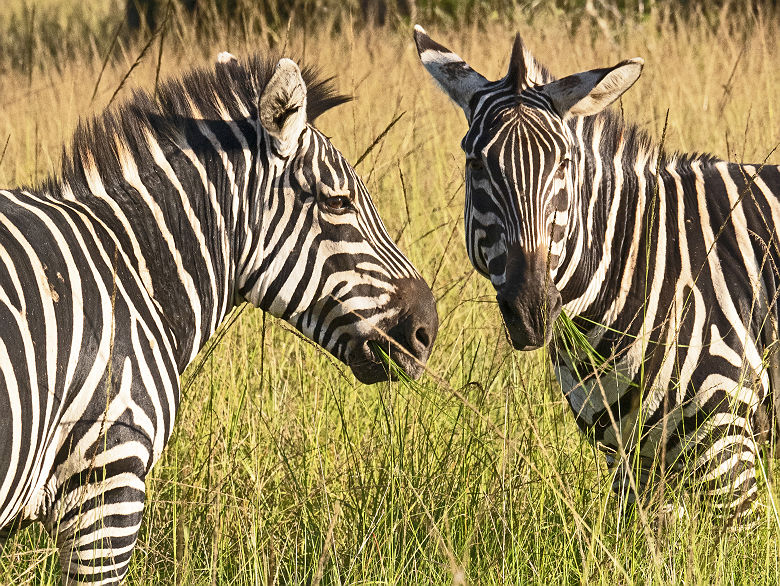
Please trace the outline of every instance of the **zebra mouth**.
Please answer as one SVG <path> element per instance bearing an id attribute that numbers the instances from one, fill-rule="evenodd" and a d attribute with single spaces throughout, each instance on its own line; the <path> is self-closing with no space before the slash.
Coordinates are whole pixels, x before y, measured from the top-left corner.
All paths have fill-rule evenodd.
<path id="1" fill-rule="evenodd" d="M 424 369 L 424 365 L 396 342 L 385 340 L 368 340 L 358 347 L 354 352 L 348 363 L 350 368 L 357 379 L 364 384 L 370 384 L 407 377 L 417 380 L 421 375 Z M 390 360 L 388 363 L 387 356 Z"/>
<path id="2" fill-rule="evenodd" d="M 522 351 L 532 351 L 537 350 L 549 344 L 553 337 L 553 329 L 552 324 L 560 311 L 556 311 L 550 316 L 540 319 L 533 319 L 539 316 L 517 315 L 500 305 L 501 311 L 505 326 L 505 333 L 509 341 L 515 350 Z"/>
<path id="3" fill-rule="evenodd" d="M 543 347 L 542 345 L 526 345 L 516 344 L 512 342 L 513 347 L 515 350 L 522 351 L 534 351 L 539 349 Z"/>
<path id="4" fill-rule="evenodd" d="M 552 327 L 541 333 L 531 331 L 516 319 L 510 318 L 508 321 L 505 316 L 505 323 L 506 327 L 505 332 L 510 343 L 515 350 L 522 351 L 533 351 L 541 348 L 549 342 L 552 336 Z"/>

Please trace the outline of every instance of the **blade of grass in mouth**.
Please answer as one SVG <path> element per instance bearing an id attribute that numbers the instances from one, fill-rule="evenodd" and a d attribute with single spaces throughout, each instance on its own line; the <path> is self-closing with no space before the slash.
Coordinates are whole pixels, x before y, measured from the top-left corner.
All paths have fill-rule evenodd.
<path id="1" fill-rule="evenodd" d="M 606 359 L 597 352 L 587 337 L 569 315 L 562 310 L 554 324 L 558 341 L 564 351 L 570 358 L 576 377 L 583 380 L 586 373 L 579 373 L 578 362 L 587 364 L 596 371 L 602 371 L 607 368 Z"/>
<path id="2" fill-rule="evenodd" d="M 609 360 L 599 353 L 582 330 L 564 310 L 559 315 L 554 324 L 558 340 L 564 351 L 571 359 L 576 376 L 582 380 L 585 378 L 578 368 L 578 363 L 590 366 L 593 370 L 593 374 L 597 372 L 600 376 L 615 368 L 616 364 L 608 364 Z M 615 371 L 615 375 L 623 382 L 632 385 L 637 384 L 625 375 Z"/>
<path id="3" fill-rule="evenodd" d="M 408 384 L 413 384 L 414 382 L 405 371 L 397 364 L 383 347 L 378 342 L 370 342 L 369 344 L 381 361 L 389 368 L 391 373 L 398 379 Z"/>

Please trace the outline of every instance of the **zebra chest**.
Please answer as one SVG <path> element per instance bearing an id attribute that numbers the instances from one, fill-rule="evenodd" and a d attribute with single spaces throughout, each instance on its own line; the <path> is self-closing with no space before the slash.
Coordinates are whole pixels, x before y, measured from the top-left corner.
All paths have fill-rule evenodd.
<path id="1" fill-rule="evenodd" d="M 601 428 L 603 432 L 597 434 L 599 441 L 611 446 L 616 443 L 616 429 L 620 430 L 623 435 L 635 425 L 639 410 L 639 392 L 634 380 L 635 370 L 632 365 L 618 362 L 610 367 L 598 369 L 575 360 L 565 354 L 560 354 L 554 362 L 554 368 L 562 391 L 574 415 L 578 426 L 586 432 Z"/>
<path id="2" fill-rule="evenodd" d="M 599 395 L 594 395 L 596 381 L 580 379 L 577 373 L 567 362 L 562 361 L 554 365 L 555 372 L 563 393 L 580 427 L 591 427 L 596 415 L 603 407 L 603 401 Z"/>

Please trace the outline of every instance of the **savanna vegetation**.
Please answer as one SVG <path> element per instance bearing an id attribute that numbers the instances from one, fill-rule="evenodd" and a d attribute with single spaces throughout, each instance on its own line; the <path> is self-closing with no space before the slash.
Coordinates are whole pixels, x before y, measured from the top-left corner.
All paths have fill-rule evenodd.
<path id="1" fill-rule="evenodd" d="M 337 76 L 337 87 L 357 99 L 324 115 L 317 123 L 357 167 L 373 195 L 387 227 L 432 286 L 442 323 L 427 375 L 418 383 L 394 382 L 368 387 L 357 383 L 348 369 L 293 333 L 287 325 L 251 308 L 238 308 L 184 376 L 182 405 L 173 439 L 148 480 L 147 509 L 128 578 L 128 584 L 664 584 L 780 584 L 780 521 L 772 460 L 767 458 L 758 526 L 746 532 L 727 534 L 695 495 L 671 495 L 685 502 L 691 515 L 675 524 L 656 523 L 651 511 L 626 517 L 611 490 L 611 473 L 598 452 L 577 429 L 543 351 L 516 354 L 504 336 L 492 286 L 472 270 L 463 245 L 463 157 L 458 145 L 466 127 L 462 114 L 434 86 L 418 61 L 411 35 L 411 17 L 393 14 L 382 28 L 364 22 L 355 3 L 304 2 L 282 23 L 269 19 L 266 5 L 239 1 L 233 18 L 195 18 L 172 3 L 156 30 L 126 31 L 122 1 L 6 0 L 0 5 L 0 185 L 36 184 L 57 170 L 62 148 L 79 120 L 128 97 L 133 87 L 153 91 L 157 80 L 215 60 L 218 51 L 283 53 Z M 780 163 L 780 15 L 771 5 L 745 8 L 746 3 L 688 4 L 682 16 L 671 2 L 640 2 L 636 10 L 607 1 L 516 4 L 454 1 L 416 4 L 416 20 L 486 75 L 503 76 L 515 30 L 551 71 L 562 75 L 640 55 L 647 61 L 643 76 L 616 107 L 660 141 L 667 115 L 666 150 L 709 151 L 729 160 Z M 59 584 L 55 545 L 37 524 L 17 534 L 0 553 L 0 584 Z"/>

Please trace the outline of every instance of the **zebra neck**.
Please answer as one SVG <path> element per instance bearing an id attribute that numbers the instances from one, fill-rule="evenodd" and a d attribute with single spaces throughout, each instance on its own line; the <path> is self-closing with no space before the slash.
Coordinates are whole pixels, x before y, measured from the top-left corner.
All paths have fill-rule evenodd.
<path id="1" fill-rule="evenodd" d="M 129 265 L 158 309 L 175 352 L 175 359 L 180 373 L 190 363 L 233 306 L 235 229 L 237 217 L 243 212 L 240 203 L 245 182 L 238 180 L 235 166 L 227 154 L 183 142 L 175 146 L 146 135 L 145 153 L 136 147 L 130 151 L 123 143 L 117 142 L 118 155 L 111 165 L 105 159 L 96 164 L 91 155 L 82 157 L 81 168 L 66 172 L 62 187 L 63 198 L 82 201 L 94 216 L 106 245 L 117 248 L 117 262 Z"/>
<path id="2" fill-rule="evenodd" d="M 576 223 L 567 243 L 568 254 L 558 272 L 561 277 L 558 284 L 566 308 L 570 314 L 583 316 L 597 323 L 609 322 L 611 317 L 622 309 L 627 295 L 636 285 L 633 280 L 637 262 L 643 254 L 642 249 L 650 244 L 658 224 L 658 210 L 653 202 L 657 181 L 658 150 L 636 127 L 626 127 L 615 115 L 594 117 L 586 123 L 578 122 L 577 135 L 580 139 L 580 154 L 578 162 L 579 179 Z"/>

